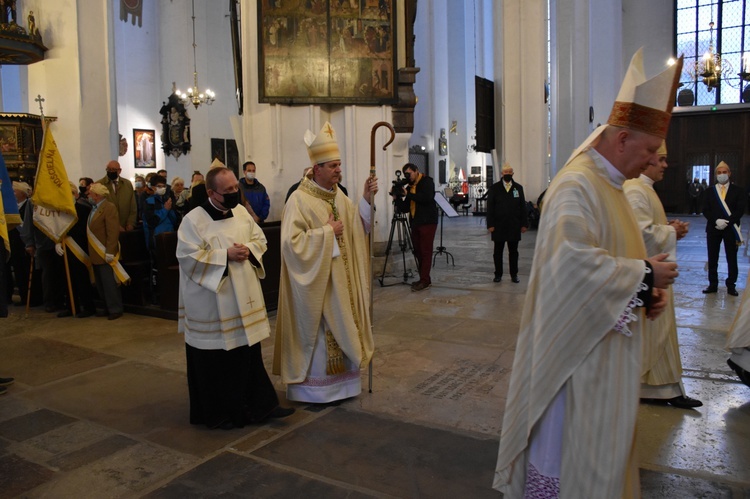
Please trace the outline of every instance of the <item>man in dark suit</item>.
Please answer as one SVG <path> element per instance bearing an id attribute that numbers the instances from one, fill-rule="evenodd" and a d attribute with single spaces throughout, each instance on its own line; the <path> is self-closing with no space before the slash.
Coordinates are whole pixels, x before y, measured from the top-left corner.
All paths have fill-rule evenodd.
<path id="1" fill-rule="evenodd" d="M 726 280 L 727 294 L 734 296 L 738 295 L 735 285 L 738 274 L 737 256 L 738 248 L 742 241 L 740 229 L 740 221 L 745 210 L 746 202 L 744 189 L 729 182 L 731 174 L 729 166 L 723 161 L 715 168 L 716 185 L 705 190 L 703 194 L 703 214 L 706 219 L 706 232 L 708 259 L 708 270 L 709 286 L 703 290 L 704 294 L 717 292 L 718 284 L 718 261 L 720 247 L 723 241 L 728 267 L 728 275 Z"/>
<path id="2" fill-rule="evenodd" d="M 396 208 L 403 213 L 409 213 L 410 217 L 412 244 L 419 268 L 420 279 L 411 286 L 412 291 L 419 291 L 429 288 L 431 284 L 430 272 L 434 241 L 438 220 L 438 211 L 434 198 L 435 192 L 433 179 L 426 175 L 420 173 L 416 165 L 408 163 L 402 168 L 405 177 L 408 181 L 408 186 L 405 187 L 401 196 L 393 196 L 396 203 Z"/>
<path id="3" fill-rule="evenodd" d="M 507 241 L 509 256 L 509 269 L 513 283 L 520 282 L 518 275 L 518 244 L 522 235 L 528 227 L 526 203 L 522 186 L 512 179 L 514 172 L 512 167 L 506 163 L 502 169 L 502 180 L 492 185 L 488 191 L 487 208 L 487 227 L 494 243 L 494 282 L 501 282 L 503 270 L 503 257 L 504 247 Z"/>

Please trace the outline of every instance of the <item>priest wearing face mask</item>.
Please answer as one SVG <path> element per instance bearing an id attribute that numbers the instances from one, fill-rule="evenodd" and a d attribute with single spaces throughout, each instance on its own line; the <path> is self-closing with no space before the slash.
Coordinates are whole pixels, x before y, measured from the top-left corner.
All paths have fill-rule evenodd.
<path id="1" fill-rule="evenodd" d="M 96 182 L 103 185 L 108 188 L 109 194 L 106 199 L 113 203 L 118 211 L 118 218 L 120 227 L 120 231 L 132 230 L 136 224 L 137 214 L 137 206 L 135 198 L 133 185 L 129 180 L 120 176 L 122 170 L 119 163 L 113 160 L 106 165 L 106 175 Z"/>
<path id="2" fill-rule="evenodd" d="M 222 167 L 209 170 L 206 177 L 207 201 L 187 214 L 178 231 L 177 257 L 180 269 L 180 283 L 178 331 L 184 333 L 190 403 L 190 422 L 214 428 L 230 429 L 261 421 L 267 418 L 288 416 L 295 410 L 281 408 L 274 388 L 267 375 L 262 358 L 260 341 L 270 336 L 270 329 L 259 279 L 266 277 L 262 259 L 267 247 L 264 233 L 244 208 L 239 206 L 239 183 L 231 170 Z"/>
<path id="3" fill-rule="evenodd" d="M 256 223 L 262 224 L 267 219 L 270 209 L 270 200 L 265 187 L 256 179 L 256 166 L 254 162 L 248 161 L 243 164 L 244 178 L 239 181 L 241 195 L 242 197 L 241 202 Z"/>
<path id="4" fill-rule="evenodd" d="M 725 282 L 728 295 L 737 296 L 736 283 L 738 274 L 737 255 L 739 245 L 743 242 L 740 227 L 740 220 L 745 211 L 746 203 L 744 189 L 730 183 L 731 172 L 729 166 L 722 160 L 715 170 L 716 185 L 703 192 L 703 214 L 706 219 L 706 232 L 708 259 L 708 272 L 709 286 L 702 291 L 705 294 L 718 292 L 718 263 L 720 247 L 723 241 L 728 269 L 728 275 Z"/>

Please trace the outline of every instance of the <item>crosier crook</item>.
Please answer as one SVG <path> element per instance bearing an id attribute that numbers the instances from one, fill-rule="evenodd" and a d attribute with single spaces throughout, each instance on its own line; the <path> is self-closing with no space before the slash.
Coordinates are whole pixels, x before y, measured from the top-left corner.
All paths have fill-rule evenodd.
<path id="1" fill-rule="evenodd" d="M 395 140 L 395 131 L 393 127 L 390 123 L 383 121 L 379 121 L 371 128 L 370 153 L 370 178 L 374 178 L 376 173 L 375 160 L 375 138 L 376 130 L 381 127 L 387 127 L 390 131 L 390 139 L 384 144 L 382 149 L 385 151 L 390 144 Z M 374 253 L 373 248 L 374 235 L 373 234 L 375 222 L 375 206 L 374 202 L 375 198 L 374 193 L 370 191 L 369 201 L 370 205 L 370 237 L 369 241 L 370 251 L 370 269 L 373 268 Z M 372 394 L 373 371 L 371 358 L 368 365 L 368 392 Z M 369 312 L 371 323 L 371 328 L 373 328 L 372 320 L 373 316 L 373 304 L 372 281 L 370 283 L 370 297 Z M 372 274 L 369 278 L 372 280 Z"/>

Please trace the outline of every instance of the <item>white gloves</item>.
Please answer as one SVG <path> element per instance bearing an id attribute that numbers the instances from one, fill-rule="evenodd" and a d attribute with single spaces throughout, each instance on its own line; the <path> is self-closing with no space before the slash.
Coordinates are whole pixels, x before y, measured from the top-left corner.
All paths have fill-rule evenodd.
<path id="1" fill-rule="evenodd" d="M 63 256 L 64 252 L 63 248 L 61 243 L 56 243 L 55 246 L 55 251 L 59 256 Z"/>
<path id="2" fill-rule="evenodd" d="M 114 255 L 110 254 L 105 254 L 105 259 L 106 263 L 110 263 L 114 261 Z"/>
<path id="3" fill-rule="evenodd" d="M 728 220 L 722 219 L 717 219 L 716 222 L 715 228 L 718 230 L 723 230 L 727 227 L 729 223 Z"/>

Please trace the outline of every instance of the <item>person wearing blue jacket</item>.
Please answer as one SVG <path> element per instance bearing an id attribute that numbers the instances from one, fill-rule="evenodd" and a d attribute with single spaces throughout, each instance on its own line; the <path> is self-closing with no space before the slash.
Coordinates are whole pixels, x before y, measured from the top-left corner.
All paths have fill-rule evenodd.
<path id="1" fill-rule="evenodd" d="M 248 161 L 243 164 L 244 178 L 239 180 L 241 194 L 243 198 L 242 203 L 256 223 L 261 224 L 267 219 L 270 209 L 270 200 L 265 187 L 256 179 L 256 166 L 254 162 Z"/>
<path id="2" fill-rule="evenodd" d="M 174 200 L 167 194 L 166 185 L 166 180 L 163 176 L 155 175 L 151 179 L 150 183 L 154 188 L 154 193 L 145 200 L 143 211 L 144 232 L 146 236 L 146 242 L 147 246 L 150 250 L 154 250 L 154 237 L 159 234 L 166 232 L 171 232 L 176 231 L 179 223 L 179 219 L 177 214 L 173 207 Z"/>

